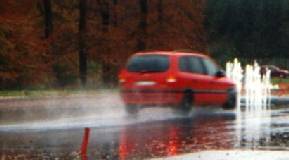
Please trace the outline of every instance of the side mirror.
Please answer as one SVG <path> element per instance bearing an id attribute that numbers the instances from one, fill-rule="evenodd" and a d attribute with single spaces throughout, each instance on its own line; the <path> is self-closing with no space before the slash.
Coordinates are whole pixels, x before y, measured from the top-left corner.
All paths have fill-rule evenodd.
<path id="1" fill-rule="evenodd" d="M 220 70 L 216 72 L 215 76 L 221 78 L 221 77 L 225 77 L 226 75 L 224 71 L 222 70 Z"/>

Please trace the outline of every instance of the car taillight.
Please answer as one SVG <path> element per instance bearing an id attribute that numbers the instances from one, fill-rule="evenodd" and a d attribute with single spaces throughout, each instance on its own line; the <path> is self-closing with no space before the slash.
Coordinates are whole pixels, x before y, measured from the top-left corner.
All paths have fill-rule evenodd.
<path id="1" fill-rule="evenodd" d="M 166 80 L 166 82 L 171 83 L 175 83 L 177 81 L 175 77 L 168 77 Z"/>
<path id="2" fill-rule="evenodd" d="M 126 79 L 124 78 L 119 78 L 119 83 L 125 83 L 126 81 Z"/>

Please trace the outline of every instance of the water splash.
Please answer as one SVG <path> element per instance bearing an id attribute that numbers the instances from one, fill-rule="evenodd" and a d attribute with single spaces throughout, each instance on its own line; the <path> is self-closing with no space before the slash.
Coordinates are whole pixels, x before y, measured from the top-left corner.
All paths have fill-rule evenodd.
<path id="1" fill-rule="evenodd" d="M 241 101 L 241 96 L 242 94 L 244 98 L 243 98 L 245 102 L 246 110 L 255 110 L 259 111 L 260 109 L 265 108 L 270 106 L 271 98 L 271 91 L 272 87 L 270 73 L 272 72 L 268 69 L 266 69 L 265 73 L 262 77 L 261 72 L 260 73 L 261 68 L 257 62 L 255 61 L 253 65 L 246 65 L 245 70 L 242 67 L 240 62 L 236 59 L 235 58 L 233 62 L 227 62 L 226 65 L 226 75 L 236 83 L 236 86 L 239 99 L 239 105 Z M 237 107 L 237 112 L 240 108 Z"/>
<path id="2" fill-rule="evenodd" d="M 252 65 L 248 65 L 246 66 L 246 70 L 244 78 L 244 88 L 245 94 L 246 110 L 253 110 L 258 111 L 263 110 L 270 106 L 271 96 L 271 89 L 272 87 L 270 74 L 271 70 L 266 69 L 266 73 L 262 76 L 261 77 L 260 71 L 260 67 L 257 62 L 253 62 L 255 63 Z"/>
<path id="3" fill-rule="evenodd" d="M 262 76 L 260 72 L 261 66 L 255 61 L 253 65 L 246 65 L 244 70 L 242 67 L 241 63 L 236 59 L 233 60 L 235 61 L 226 63 L 226 72 L 227 76 L 233 80 L 236 84 L 238 100 L 236 110 L 236 134 L 237 142 L 237 146 L 244 146 L 252 148 L 259 146 L 260 141 L 266 142 L 270 142 L 271 108 L 271 91 L 272 87 L 270 74 L 270 70 L 266 69 L 266 73 Z M 241 105 L 241 96 L 243 100 Z M 240 109 L 242 105 L 244 108 Z"/>

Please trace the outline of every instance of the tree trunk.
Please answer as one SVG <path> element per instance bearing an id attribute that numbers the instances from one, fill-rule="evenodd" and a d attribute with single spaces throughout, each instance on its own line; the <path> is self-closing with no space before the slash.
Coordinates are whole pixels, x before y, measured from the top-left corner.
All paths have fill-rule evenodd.
<path id="1" fill-rule="evenodd" d="M 44 8 L 44 23 L 45 27 L 44 32 L 45 38 L 49 38 L 49 37 L 51 34 L 53 30 L 52 15 L 51 0 L 42 0 L 42 1 Z"/>
<path id="2" fill-rule="evenodd" d="M 100 8 L 102 27 L 103 36 L 103 41 L 102 45 L 104 55 L 105 54 L 111 54 L 110 40 L 108 35 L 110 26 L 111 24 L 111 19 L 110 6 L 108 1 L 104 0 L 100 2 Z M 108 60 L 109 56 L 103 56 L 102 61 L 101 59 L 102 71 L 102 83 L 105 85 L 110 85 L 113 83 L 112 80 L 113 75 L 112 70 L 112 64 L 109 63 L 110 60 Z M 116 2 L 117 4 L 117 1 Z"/>
<path id="3" fill-rule="evenodd" d="M 87 0 L 79 0 L 79 73 L 81 84 L 84 88 L 85 87 L 87 79 L 87 56 L 86 39 L 86 20 L 87 4 Z"/>
<path id="4" fill-rule="evenodd" d="M 138 25 L 139 29 L 140 33 L 139 31 L 138 45 L 137 48 L 138 50 L 142 50 L 146 49 L 146 44 L 147 28 L 147 20 L 148 8 L 148 4 L 147 0 L 139 0 L 140 13 L 139 26 Z"/>
<path id="5" fill-rule="evenodd" d="M 163 0 L 159 0 L 157 5 L 158 15 L 158 20 L 161 28 L 162 28 L 163 22 Z"/>
<path id="6" fill-rule="evenodd" d="M 112 22 L 115 27 L 118 25 L 117 9 L 118 1 L 119 0 L 113 0 L 113 22 Z"/>
<path id="7" fill-rule="evenodd" d="M 110 14 L 109 3 L 105 1 L 101 3 L 101 14 L 102 22 L 103 32 L 108 32 L 110 23 Z"/>

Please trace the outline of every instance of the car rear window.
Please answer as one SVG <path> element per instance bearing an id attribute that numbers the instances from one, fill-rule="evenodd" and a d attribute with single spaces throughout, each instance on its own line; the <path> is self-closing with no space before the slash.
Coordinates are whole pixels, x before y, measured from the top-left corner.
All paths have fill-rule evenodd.
<path id="1" fill-rule="evenodd" d="M 163 72 L 169 69 L 169 57 L 165 55 L 142 55 L 140 56 L 135 56 L 131 58 L 128 62 L 127 66 L 127 70 L 131 72 Z"/>

